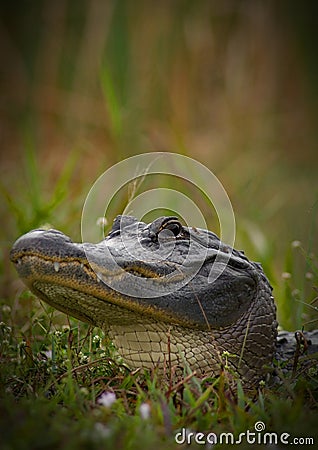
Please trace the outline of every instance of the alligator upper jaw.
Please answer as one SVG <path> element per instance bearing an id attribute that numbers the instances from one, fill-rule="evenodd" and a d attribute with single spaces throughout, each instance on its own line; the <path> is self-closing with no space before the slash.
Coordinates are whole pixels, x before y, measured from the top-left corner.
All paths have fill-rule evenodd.
<path id="1" fill-rule="evenodd" d="M 178 265 L 171 262 L 167 263 L 156 260 L 155 254 L 151 259 L 135 259 L 127 248 L 120 249 L 113 247 L 109 241 L 103 241 L 98 244 L 75 243 L 67 236 L 61 232 L 54 229 L 37 229 L 29 232 L 20 237 L 14 244 L 10 253 L 10 259 L 15 264 L 18 275 L 31 287 L 32 279 L 44 278 L 58 273 L 59 282 L 63 283 L 63 267 L 67 265 L 75 267 L 77 265 L 91 272 L 91 278 L 103 281 L 108 284 L 120 287 L 123 276 L 132 276 L 154 280 L 167 275 L 175 270 Z M 69 279 L 80 275 L 75 273 L 69 273 Z"/>

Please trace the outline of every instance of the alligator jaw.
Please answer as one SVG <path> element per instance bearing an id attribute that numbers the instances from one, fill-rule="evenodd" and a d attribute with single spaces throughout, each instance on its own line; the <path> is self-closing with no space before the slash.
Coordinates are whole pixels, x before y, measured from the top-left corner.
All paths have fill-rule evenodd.
<path id="1" fill-rule="evenodd" d="M 161 312 L 148 308 L 149 311 L 129 299 L 119 294 L 101 280 L 101 271 L 110 275 L 111 271 L 106 269 L 107 263 L 99 270 L 93 270 L 92 266 L 87 259 L 83 244 L 73 243 L 69 237 L 56 230 L 44 230 L 38 229 L 29 232 L 18 239 L 13 246 L 10 255 L 11 260 L 14 264 L 20 277 L 34 294 L 52 306 L 83 321 L 96 325 L 122 322 L 122 310 L 134 311 L 140 314 L 147 313 L 154 316 L 159 320 L 167 320 L 173 323 L 182 322 L 173 317 L 169 318 Z M 114 305 L 120 308 L 115 315 L 114 315 Z M 113 271 L 114 277 L 118 276 L 118 269 Z M 82 297 L 82 301 L 77 300 Z"/>
<path id="2" fill-rule="evenodd" d="M 233 263 L 224 268 L 222 262 L 214 268 L 223 272 L 217 280 L 209 284 L 207 275 L 213 262 L 214 249 L 212 249 L 207 263 L 194 279 L 186 283 L 187 271 L 191 270 L 169 261 L 134 261 L 129 253 L 126 257 L 124 251 L 118 256 L 106 240 L 98 244 L 76 244 L 61 232 L 54 230 L 34 230 L 19 238 L 14 245 L 11 252 L 11 259 L 15 263 L 18 274 L 29 288 L 38 296 L 56 308 L 97 325 L 102 315 L 106 322 L 110 304 L 164 321 L 194 328 L 208 329 L 228 326 L 248 311 L 250 305 L 257 293 L 257 281 L 253 270 L 248 271 L 249 264 L 245 261 Z M 75 295 L 60 294 L 62 288 L 95 298 L 98 303 L 89 316 L 85 306 L 80 307 L 74 299 Z"/>
<path id="3" fill-rule="evenodd" d="M 118 227 L 114 226 L 107 238 L 99 244 L 77 244 L 62 233 L 55 230 L 34 230 L 18 239 L 12 248 L 11 259 L 15 265 L 19 275 L 34 294 L 54 307 L 75 317 L 100 327 L 109 334 L 119 352 L 131 367 L 152 367 L 160 361 L 161 367 L 171 351 L 171 361 L 181 364 L 185 359 L 192 369 L 199 373 L 217 374 L 220 368 L 220 356 L 224 350 L 235 356 L 229 363 L 245 380 L 260 379 L 264 364 L 270 364 L 274 351 L 277 325 L 275 307 L 271 293 L 271 288 L 259 264 L 251 262 L 240 252 L 230 249 L 233 253 L 229 259 L 221 252 L 221 259 L 216 264 L 215 255 L 220 242 L 216 236 L 205 230 L 195 230 L 194 253 L 189 252 L 189 238 L 192 232 L 178 225 L 175 220 L 159 221 L 160 226 L 167 223 L 172 227 L 175 240 L 163 237 L 163 251 L 172 248 L 166 259 L 162 259 L 160 253 L 156 264 L 158 244 L 157 237 L 158 223 L 154 222 L 151 226 L 138 222 L 135 235 L 129 227 L 137 222 L 128 217 L 122 233 L 127 241 L 121 239 Z M 201 266 L 188 283 L 181 285 L 187 274 L 182 263 L 185 255 L 201 255 L 201 251 L 205 256 Z M 136 298 L 136 285 L 143 286 L 147 284 L 147 292 L 161 292 L 157 297 L 144 295 Z M 207 280 L 212 269 L 220 276 L 211 283 Z M 142 261 L 144 245 L 151 258 Z M 135 241 L 140 234 L 141 238 L 135 254 Z M 113 289 L 112 279 L 119 285 L 119 290 Z M 168 292 L 163 293 L 160 286 L 168 286 Z"/>

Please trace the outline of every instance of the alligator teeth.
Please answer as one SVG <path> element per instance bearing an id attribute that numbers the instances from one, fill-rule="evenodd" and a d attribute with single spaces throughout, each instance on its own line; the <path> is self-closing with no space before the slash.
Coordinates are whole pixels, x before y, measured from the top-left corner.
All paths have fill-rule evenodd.
<path id="1" fill-rule="evenodd" d="M 22 264 L 22 260 L 20 259 L 18 259 L 17 262 L 18 265 L 21 265 Z"/>
<path id="2" fill-rule="evenodd" d="M 98 284 L 102 279 L 102 274 L 100 273 L 96 273 L 97 279 Z"/>
<path id="3" fill-rule="evenodd" d="M 55 272 L 58 272 L 60 268 L 60 263 L 56 261 L 55 261 L 53 265 L 54 267 Z"/>

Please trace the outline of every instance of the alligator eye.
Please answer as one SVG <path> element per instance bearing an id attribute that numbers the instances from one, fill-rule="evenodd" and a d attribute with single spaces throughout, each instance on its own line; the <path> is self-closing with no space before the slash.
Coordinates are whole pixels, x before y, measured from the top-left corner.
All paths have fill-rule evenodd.
<path id="1" fill-rule="evenodd" d="M 154 239 L 157 239 L 159 234 L 160 233 L 165 230 L 168 230 L 172 232 L 174 236 L 178 236 L 182 230 L 182 226 L 177 217 L 161 217 L 152 222 L 149 226 L 149 232 L 150 236 Z"/>
<path id="2" fill-rule="evenodd" d="M 162 229 L 167 229 L 169 230 L 176 236 L 180 234 L 182 227 L 181 223 L 179 221 L 175 220 L 172 220 L 163 225 Z"/>

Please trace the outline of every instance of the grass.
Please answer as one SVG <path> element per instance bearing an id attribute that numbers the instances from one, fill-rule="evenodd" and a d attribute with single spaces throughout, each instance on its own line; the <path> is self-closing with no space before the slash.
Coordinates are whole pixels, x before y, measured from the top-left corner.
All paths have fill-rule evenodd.
<path id="1" fill-rule="evenodd" d="M 199 432 L 220 434 L 232 432 L 237 439 L 240 433 L 254 430 L 254 424 L 259 421 L 266 423 L 266 430 L 280 434 L 288 433 L 293 437 L 313 437 L 317 440 L 316 425 L 318 397 L 317 367 L 310 368 L 296 377 L 282 376 L 282 383 L 272 387 L 263 382 L 256 390 L 244 390 L 239 380 L 225 369 L 220 377 L 200 379 L 187 370 L 182 380 L 173 379 L 166 383 L 156 375 L 156 371 L 151 373 L 139 371 L 132 373 L 122 364 L 110 342 L 106 340 L 100 331 L 58 313 L 25 293 L 19 301 L 29 318 L 22 329 L 16 325 L 15 312 L 7 305 L 2 305 L 2 321 L 0 325 L 1 343 L 0 423 L 3 449 L 54 448 L 123 448 L 128 449 L 149 448 L 184 448 L 175 441 L 175 435 L 182 442 L 185 432 Z"/>
<path id="2" fill-rule="evenodd" d="M 17 237 L 32 228 L 51 225 L 79 241 L 81 208 L 91 185 L 104 170 L 126 157 L 146 151 L 174 151 L 198 159 L 215 173 L 225 186 L 234 207 L 237 223 L 236 247 L 244 249 L 250 258 L 261 262 L 273 286 L 280 326 L 289 330 L 317 328 L 317 213 L 316 158 L 317 77 L 314 35 L 316 31 L 314 6 L 276 6 L 276 2 L 164 2 L 164 6 L 148 6 L 148 2 L 91 2 L 67 0 L 56 3 L 35 0 L 31 5 L 22 1 L 17 14 L 8 3 L 2 6 L 1 34 L 5 51 L 1 99 L 4 124 L 1 136 L 1 170 L 0 348 L 0 450 L 33 449 L 151 449 L 188 448 L 188 444 L 176 444 L 175 435 L 186 429 L 193 448 L 212 448 L 194 443 L 194 432 L 235 433 L 253 431 L 255 422 L 264 421 L 267 431 L 306 437 L 317 436 L 317 372 L 314 364 L 293 376 L 278 365 L 281 383 L 260 385 L 253 391 L 246 390 L 239 380 L 225 370 L 217 379 L 200 379 L 185 369 L 184 378 L 163 382 L 155 373 L 132 372 L 122 365 L 112 345 L 101 332 L 53 310 L 33 297 L 19 281 L 9 260 L 9 249 Z M 180 187 L 199 205 L 210 229 L 217 230 L 215 214 L 190 185 Z M 141 186 L 150 189 L 160 186 L 178 189 L 175 180 L 153 178 Z M 113 214 L 121 213 L 130 194 L 129 189 L 113 204 Z"/>
<path id="3" fill-rule="evenodd" d="M 66 448 L 83 449 L 121 448 L 125 449 L 154 448 L 160 449 L 200 448 L 195 439 L 213 440 L 213 433 L 221 439 L 230 439 L 230 433 L 238 440 L 240 433 L 255 432 L 254 425 L 260 421 L 264 423 L 268 432 L 287 433 L 292 437 L 317 439 L 316 426 L 318 399 L 317 367 L 314 361 L 304 370 L 300 368 L 294 376 L 290 372 L 284 373 L 284 365 L 278 364 L 277 372 L 280 382 L 274 385 L 266 381 L 253 390 L 246 390 L 239 379 L 227 370 L 225 355 L 224 369 L 220 377 L 199 379 L 186 367 L 183 379 L 162 380 L 155 372 L 131 371 L 122 364 L 113 347 L 99 329 L 95 329 L 54 310 L 37 299 L 19 284 L 14 298 L 1 302 L 0 345 L 0 420 L 1 449 L 62 449 Z M 286 258 L 286 270 L 280 285 L 280 313 L 291 326 L 301 327 L 317 318 L 316 298 L 317 266 L 316 256 L 305 251 L 299 241 L 290 245 Z M 20 204 L 7 193 L 6 197 L 11 210 L 21 212 L 14 215 L 16 227 L 23 233 L 24 227 L 41 220 L 50 221 L 61 200 L 61 192 L 67 192 L 68 170 L 57 181 L 51 197 L 47 199 L 37 194 L 37 205 L 31 204 L 29 224 L 20 221 L 22 211 Z M 37 177 L 35 155 L 28 153 L 25 168 L 28 177 L 33 170 Z M 289 320 L 291 304 L 296 317 Z M 243 448 L 251 445 L 243 438 Z"/>

